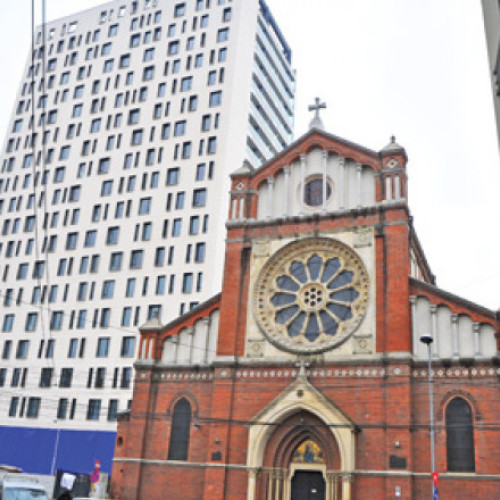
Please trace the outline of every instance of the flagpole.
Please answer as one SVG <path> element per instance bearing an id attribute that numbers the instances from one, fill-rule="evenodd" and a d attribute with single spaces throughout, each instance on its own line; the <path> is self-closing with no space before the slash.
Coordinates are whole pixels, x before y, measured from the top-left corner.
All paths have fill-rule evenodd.
<path id="1" fill-rule="evenodd" d="M 433 384 L 432 361 L 432 357 L 431 346 L 433 339 L 429 333 L 424 333 L 419 340 L 427 346 L 428 362 L 428 381 L 429 403 L 430 440 L 431 466 L 431 487 L 432 493 L 431 498 L 434 499 L 435 487 L 434 483 L 435 463 L 434 421 L 433 398 Z"/>

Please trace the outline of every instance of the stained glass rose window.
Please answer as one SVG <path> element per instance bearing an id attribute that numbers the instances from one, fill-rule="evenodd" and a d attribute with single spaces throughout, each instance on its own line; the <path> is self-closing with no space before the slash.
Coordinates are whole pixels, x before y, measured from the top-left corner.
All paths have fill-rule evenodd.
<path id="1" fill-rule="evenodd" d="M 259 325 L 271 342 L 283 349 L 294 352 L 319 352 L 337 346 L 346 340 L 358 327 L 366 312 L 368 293 L 368 276 L 364 265 L 360 258 L 351 248 L 335 240 L 323 238 L 313 238 L 292 243 L 279 250 L 264 266 L 257 280 L 254 290 L 254 311 Z"/>

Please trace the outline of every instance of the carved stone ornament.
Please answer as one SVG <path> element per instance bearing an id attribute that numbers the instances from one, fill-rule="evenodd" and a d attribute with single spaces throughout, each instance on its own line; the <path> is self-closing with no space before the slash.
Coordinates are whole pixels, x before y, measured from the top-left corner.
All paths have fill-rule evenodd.
<path id="1" fill-rule="evenodd" d="M 270 342 L 280 349 L 295 353 L 318 353 L 337 347 L 348 339 L 358 328 L 366 313 L 368 298 L 369 279 L 365 266 L 356 252 L 346 245 L 336 240 L 324 238 L 310 238 L 291 243 L 282 248 L 269 259 L 260 272 L 253 289 L 253 312 L 259 326 Z"/>
<path id="2" fill-rule="evenodd" d="M 253 253 L 255 257 L 265 257 L 269 256 L 270 250 L 270 243 L 268 239 L 264 240 L 258 240 L 254 241 L 253 246 Z"/>

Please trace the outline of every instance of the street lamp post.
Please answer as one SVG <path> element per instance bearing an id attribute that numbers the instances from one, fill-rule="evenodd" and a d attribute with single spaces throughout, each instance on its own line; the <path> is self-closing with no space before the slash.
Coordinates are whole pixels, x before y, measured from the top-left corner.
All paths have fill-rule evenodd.
<path id="1" fill-rule="evenodd" d="M 433 343 L 433 338 L 429 333 L 425 333 L 420 337 L 420 341 L 427 346 L 428 362 L 428 381 L 429 403 L 430 429 L 431 466 L 431 489 L 432 493 L 431 498 L 434 498 L 434 484 L 433 477 L 435 470 L 435 461 L 434 422 L 433 399 L 433 385 L 432 362 L 431 344 Z"/>

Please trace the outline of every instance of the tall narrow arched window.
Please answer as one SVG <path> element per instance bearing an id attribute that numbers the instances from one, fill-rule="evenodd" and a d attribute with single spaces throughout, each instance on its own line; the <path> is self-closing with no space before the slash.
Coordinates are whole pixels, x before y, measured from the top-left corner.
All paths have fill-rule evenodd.
<path id="1" fill-rule="evenodd" d="M 472 411 L 470 405 L 463 398 L 457 397 L 450 401 L 446 410 L 447 455 L 448 471 L 467 472 L 473 472 L 475 468 L 474 443 Z"/>
<path id="2" fill-rule="evenodd" d="M 189 402 L 184 397 L 175 404 L 173 412 L 172 422 L 168 455 L 168 460 L 187 460 L 190 436 L 191 414 L 191 407 Z"/>

